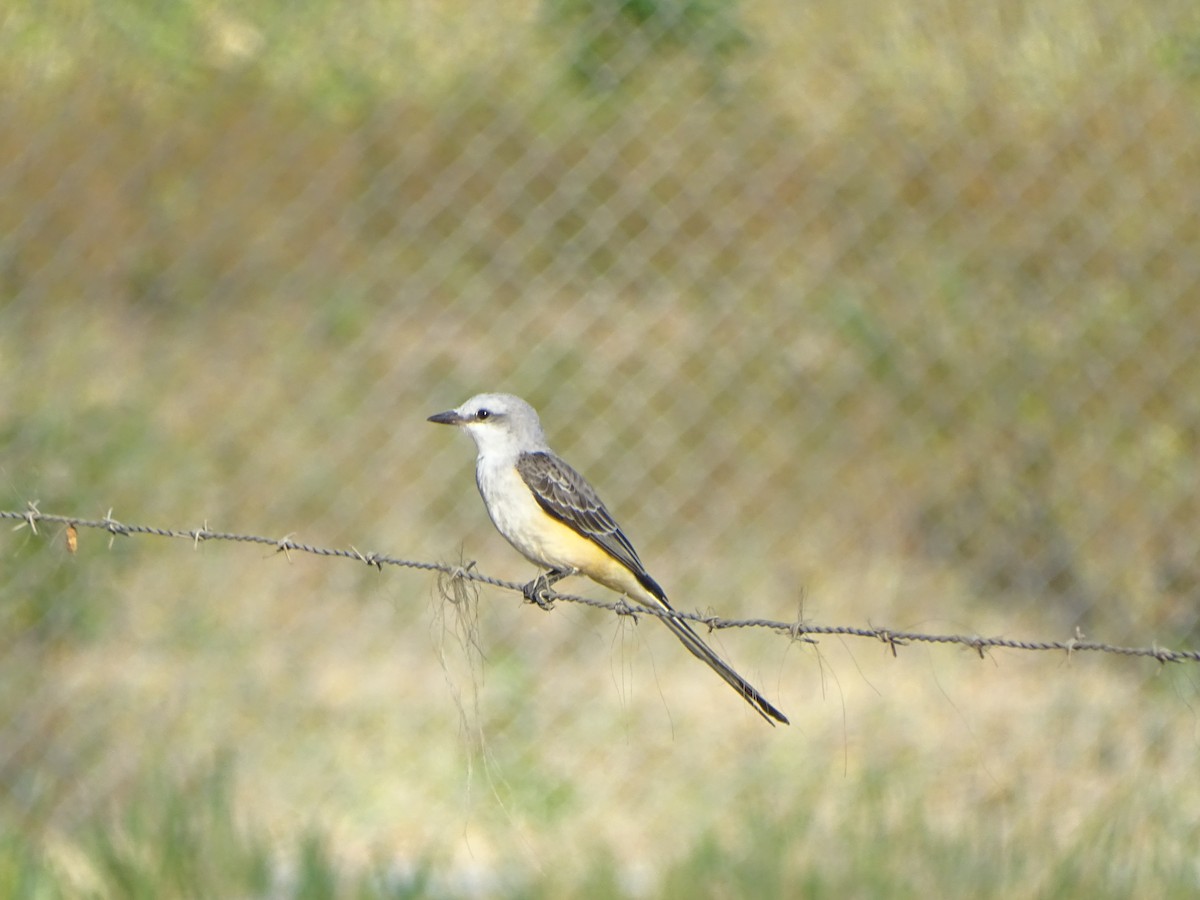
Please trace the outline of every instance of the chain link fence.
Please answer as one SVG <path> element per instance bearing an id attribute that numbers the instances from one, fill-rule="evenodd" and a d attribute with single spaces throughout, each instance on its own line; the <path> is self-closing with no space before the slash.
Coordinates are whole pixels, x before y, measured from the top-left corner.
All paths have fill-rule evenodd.
<path id="1" fill-rule="evenodd" d="M 592 481 L 679 609 L 739 618 L 1196 649 L 1200 631 L 1200 21 L 1190 3 L 808 4 L 722 0 L 544 0 L 515 4 L 180 4 L 167 9 L 124 0 L 84 9 L 19 2 L 0 17 L 0 507 L 239 532 L 460 565 L 521 582 L 534 573 L 491 529 L 472 482 L 473 447 L 424 419 L 484 390 L 517 392 L 538 408 L 553 447 Z M 616 894 L 687 890 L 686 865 L 732 896 L 763 883 L 854 887 L 863 860 L 836 847 L 873 847 L 881 884 L 941 884 L 947 845 L 1009 895 L 1045 889 L 1045 866 L 986 868 L 980 848 L 999 841 L 1015 859 L 1078 851 L 1119 808 L 1113 840 L 1153 854 L 1092 858 L 1106 884 L 1141 890 L 1191 865 L 1195 819 L 1165 816 L 1180 841 L 1157 840 L 1163 805 L 1194 801 L 1195 673 L 1112 658 L 1067 662 L 950 650 L 797 643 L 745 631 L 709 635 L 717 649 L 791 717 L 792 728 L 769 730 L 660 626 L 572 606 L 547 614 L 496 591 L 446 598 L 432 576 L 222 545 L 161 545 L 84 532 L 70 554 L 60 531 L 23 528 L 0 540 L 0 831 L 42 847 L 78 888 L 103 879 L 77 841 L 220 757 L 232 759 L 232 806 L 286 846 L 309 828 L 325 835 L 340 866 L 382 858 L 404 873 L 428 867 L 444 893 L 493 894 L 539 882 L 578 889 L 611 868 Z"/>

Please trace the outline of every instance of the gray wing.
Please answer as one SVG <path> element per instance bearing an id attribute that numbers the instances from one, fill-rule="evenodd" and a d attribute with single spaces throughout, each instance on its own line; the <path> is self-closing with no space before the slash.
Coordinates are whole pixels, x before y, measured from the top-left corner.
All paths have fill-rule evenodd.
<path id="1" fill-rule="evenodd" d="M 520 454 L 516 465 L 517 471 L 533 493 L 540 506 L 550 515 L 600 547 L 631 570 L 652 593 L 661 594 L 661 589 L 647 574 L 632 544 L 623 533 L 590 484 L 575 470 L 552 454 L 540 451 Z"/>

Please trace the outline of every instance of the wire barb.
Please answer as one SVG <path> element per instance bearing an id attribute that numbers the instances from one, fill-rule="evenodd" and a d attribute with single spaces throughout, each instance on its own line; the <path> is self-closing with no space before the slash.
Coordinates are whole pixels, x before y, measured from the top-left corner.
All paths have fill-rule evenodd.
<path id="1" fill-rule="evenodd" d="M 190 533 L 193 539 L 193 545 L 194 549 L 197 549 L 200 542 L 208 538 L 210 535 L 208 528 L 208 521 L 205 519 L 201 528 L 195 529 Z"/>
<path id="2" fill-rule="evenodd" d="M 808 635 L 809 627 L 801 620 L 797 620 L 780 629 L 774 629 L 789 636 L 792 642 L 802 642 L 816 645 L 820 642 Z M 718 627 L 715 619 L 709 622 L 711 628 Z"/>
<path id="3" fill-rule="evenodd" d="M 276 554 L 282 551 L 290 564 L 291 560 L 290 550 L 299 548 L 291 540 L 296 532 L 292 532 L 279 539 L 275 542 L 276 548 Z"/>
<path id="4" fill-rule="evenodd" d="M 18 525 L 14 530 L 18 530 L 27 524 L 33 535 L 38 535 L 36 524 L 37 519 L 41 516 L 38 506 L 39 501 L 27 501 L 27 508 L 23 516 L 24 522 Z"/>
<path id="5" fill-rule="evenodd" d="M 908 640 L 899 638 L 891 631 L 887 629 L 878 629 L 877 636 L 881 642 L 885 643 L 890 649 L 893 658 L 898 658 L 897 647 L 908 646 Z"/>
<path id="6" fill-rule="evenodd" d="M 623 597 L 613 605 L 613 610 L 618 616 L 631 618 L 635 624 L 639 621 L 638 614 L 643 611 L 650 611 L 649 609 L 635 608 L 628 603 Z M 686 618 L 686 616 L 676 615 L 671 616 L 662 616 L 665 618 Z"/>
<path id="7" fill-rule="evenodd" d="M 113 541 L 116 535 L 130 536 L 130 530 L 124 525 L 112 518 L 113 508 L 110 507 L 101 522 L 101 526 L 109 532 L 110 536 L 108 547 L 111 549 L 113 545 Z"/>
<path id="8" fill-rule="evenodd" d="M 369 566 L 375 567 L 377 570 L 382 571 L 382 559 L 378 554 L 371 552 L 364 554 L 351 544 L 351 550 L 357 559 L 365 563 Z"/>

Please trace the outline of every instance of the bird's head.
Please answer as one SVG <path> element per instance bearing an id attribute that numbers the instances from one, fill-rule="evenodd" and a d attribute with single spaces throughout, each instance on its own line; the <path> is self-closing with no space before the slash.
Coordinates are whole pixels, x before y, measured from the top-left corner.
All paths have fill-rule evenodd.
<path id="1" fill-rule="evenodd" d="M 429 417 L 427 421 L 460 427 L 472 437 L 480 453 L 509 452 L 515 454 L 546 449 L 546 443 L 536 411 L 522 399 L 510 394 L 491 393 L 476 395 L 456 408 Z"/>

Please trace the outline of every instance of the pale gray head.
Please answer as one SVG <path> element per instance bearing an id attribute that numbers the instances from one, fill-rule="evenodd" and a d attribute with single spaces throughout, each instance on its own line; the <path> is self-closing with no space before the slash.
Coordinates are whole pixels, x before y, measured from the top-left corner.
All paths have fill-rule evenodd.
<path id="1" fill-rule="evenodd" d="M 549 449 L 536 411 L 522 399 L 511 394 L 489 393 L 474 396 L 455 409 L 431 416 L 427 421 L 458 426 L 472 437 L 480 454 L 510 454 L 514 456 L 523 452 Z"/>

